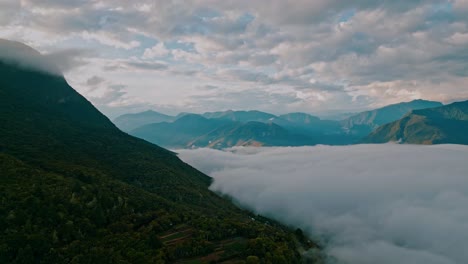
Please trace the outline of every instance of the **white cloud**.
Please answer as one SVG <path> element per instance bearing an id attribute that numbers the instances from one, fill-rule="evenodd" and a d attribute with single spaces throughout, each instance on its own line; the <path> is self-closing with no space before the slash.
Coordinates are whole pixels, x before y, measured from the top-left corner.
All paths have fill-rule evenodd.
<path id="1" fill-rule="evenodd" d="M 320 96 L 306 96 L 301 104 L 276 105 L 271 108 L 289 108 L 301 111 L 324 111 L 339 106 L 343 109 L 355 111 L 377 105 L 409 100 L 415 96 L 439 100 L 465 99 L 468 73 L 466 64 L 468 24 L 466 17 L 466 0 L 389 1 L 293 0 L 228 0 L 224 1 L 206 0 L 168 1 L 84 0 L 75 1 L 49 0 L 0 0 L 0 37 L 22 41 L 42 50 L 64 49 L 82 47 L 95 50 L 100 57 L 110 60 L 128 60 L 133 57 L 143 59 L 153 65 L 133 65 L 135 70 L 159 67 L 152 60 L 164 60 L 173 74 L 168 73 L 163 83 L 188 91 L 192 90 L 194 84 L 200 86 L 213 83 L 223 91 L 237 92 L 237 85 L 249 86 L 262 92 L 274 90 L 272 86 L 280 84 L 288 90 L 292 89 L 299 94 L 314 94 Z M 116 82 L 124 84 L 128 91 L 146 84 L 146 89 L 152 89 L 155 82 L 130 77 L 133 73 L 129 70 L 118 75 Z M 163 104 L 171 100 L 163 93 L 148 99 L 146 92 L 135 96 L 156 104 Z M 393 87 L 394 93 L 388 93 L 382 83 L 413 84 L 412 89 Z M 231 77 L 230 82 L 223 82 L 217 74 L 223 72 L 244 72 Z M 188 82 L 180 83 L 180 72 L 198 72 Z M 235 103 L 227 108 L 249 108 L 252 106 Z M 177 108 L 187 99 L 182 96 L 173 106 Z M 434 87 L 448 87 L 455 83 L 459 86 L 436 91 Z M 92 74 L 104 75 L 105 69 L 97 69 Z M 357 95 L 367 100 L 355 100 Z M 373 91 L 366 88 L 373 85 Z M 317 83 L 309 83 L 312 78 Z"/>
<path id="2" fill-rule="evenodd" d="M 457 32 L 448 38 L 448 42 L 457 45 L 468 45 L 468 33 L 461 33 Z"/>
<path id="3" fill-rule="evenodd" d="M 127 50 L 135 48 L 140 46 L 141 44 L 140 42 L 133 40 L 129 42 L 126 42 L 122 40 L 115 36 L 110 36 L 110 35 L 103 32 L 99 33 L 84 31 L 81 33 L 81 37 L 85 40 L 94 40 L 100 42 L 101 44 L 117 48 L 125 49 Z"/>
<path id="4" fill-rule="evenodd" d="M 388 144 L 384 145 L 360 145 L 340 147 L 322 146 L 294 148 L 236 148 L 223 151 L 204 149 L 178 151 L 181 159 L 215 178 L 211 189 L 232 196 L 243 205 L 260 213 L 304 229 L 314 238 L 326 245 L 326 252 L 340 263 L 356 264 L 377 263 L 445 264 L 468 263 L 468 211 L 466 205 L 468 201 L 468 146 L 454 145 L 420 146 Z"/>
<path id="5" fill-rule="evenodd" d="M 150 59 L 157 58 L 165 56 L 169 54 L 169 50 L 165 47 L 164 43 L 161 42 L 150 48 L 145 49 L 143 56 L 144 59 Z"/>

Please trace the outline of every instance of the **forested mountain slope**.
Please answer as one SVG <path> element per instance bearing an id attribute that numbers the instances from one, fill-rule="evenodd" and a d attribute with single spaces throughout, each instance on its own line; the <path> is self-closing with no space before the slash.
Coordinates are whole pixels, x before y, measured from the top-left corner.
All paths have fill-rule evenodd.
<path id="1" fill-rule="evenodd" d="M 402 143 L 421 144 L 439 144 L 443 143 L 464 144 L 468 144 L 468 101 L 463 101 L 440 107 L 427 109 L 414 110 L 400 120 L 381 126 L 365 138 L 363 142 L 372 143 L 382 143 L 392 141 L 397 141 Z"/>

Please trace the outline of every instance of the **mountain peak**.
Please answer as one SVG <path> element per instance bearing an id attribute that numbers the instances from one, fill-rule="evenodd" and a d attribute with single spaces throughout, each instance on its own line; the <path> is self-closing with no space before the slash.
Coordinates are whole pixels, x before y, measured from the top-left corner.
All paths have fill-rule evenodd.
<path id="1" fill-rule="evenodd" d="M 429 108 L 441 106 L 444 105 L 440 102 L 422 99 L 416 99 L 411 101 L 401 102 L 397 103 L 388 105 L 377 109 L 371 110 L 369 111 L 375 111 L 389 109 L 394 109 L 398 107 L 405 107 L 411 110 L 416 109 Z"/>
<path id="2" fill-rule="evenodd" d="M 190 114 L 186 114 L 177 119 L 175 122 L 179 122 L 196 121 L 203 121 L 201 122 L 208 120 L 208 119 L 200 115 L 196 114 L 188 113 Z"/>
<path id="3" fill-rule="evenodd" d="M 27 45 L 23 43 L 8 40 L 4 39 L 0 39 L 0 61 L 8 64 L 12 64 L 19 67 L 29 70 L 39 71 L 45 73 L 62 76 L 61 70 L 51 60 L 44 56 L 38 51 Z"/>
<path id="4" fill-rule="evenodd" d="M 316 121 L 320 121 L 320 118 L 317 117 L 306 113 L 298 112 L 287 113 L 289 114 L 280 115 L 279 117 L 288 121 L 291 122 L 310 123 Z"/>
<path id="5" fill-rule="evenodd" d="M 0 70 L 2 73 L 2 78 L 0 78 L 0 86 L 3 93 L 1 97 L 3 105 L 11 105 L 20 102 L 29 106 L 28 110 L 34 110 L 36 117 L 40 113 L 49 113 L 59 118 L 66 119 L 81 125 L 90 127 L 111 129 L 115 127 L 109 122 L 108 118 L 103 115 L 86 99 L 69 86 L 63 76 L 52 75 L 43 71 L 30 68 L 31 65 L 25 66 L 24 61 L 20 61 L 12 62 L 10 59 L 0 60 Z M 26 50 L 35 57 L 36 66 L 41 65 L 46 65 L 48 62 L 39 53 L 24 45 L 20 45 L 14 42 L 3 41 L 2 43 L 7 46 L 12 45 L 19 50 Z M 21 105 L 17 105 L 15 109 L 21 109 Z M 29 55 L 25 55 L 28 59 L 33 58 Z"/>
<path id="6" fill-rule="evenodd" d="M 369 143 L 382 143 L 392 141 L 396 141 L 404 143 L 421 144 L 456 143 L 457 144 L 468 144 L 468 134 L 465 132 L 468 131 L 468 101 L 464 101 L 438 107 L 413 110 L 402 118 L 393 122 L 381 126 L 367 136 L 363 141 Z"/>
<path id="7" fill-rule="evenodd" d="M 442 103 L 420 99 L 416 99 L 416 100 L 388 105 L 384 107 L 359 113 L 348 118 L 342 121 L 341 122 L 343 126 L 349 133 L 354 134 L 358 137 L 364 137 L 379 126 L 399 119 L 408 113 L 413 110 L 438 107 L 443 105 Z"/>
<path id="8" fill-rule="evenodd" d="M 242 122 L 255 121 L 260 121 L 264 122 L 267 121 L 272 118 L 276 117 L 275 115 L 260 111 L 256 110 L 249 110 L 247 111 L 243 110 L 239 111 L 227 110 L 229 111 L 211 112 L 207 112 L 202 115 L 203 116 L 210 119 L 216 118 L 219 119 L 228 119 L 232 121 Z"/>
<path id="9" fill-rule="evenodd" d="M 414 102 L 423 102 L 434 103 L 438 103 L 440 102 L 429 100 L 424 99 L 418 98 L 420 99 L 415 99 L 411 101 L 407 102 L 409 103 Z"/>
<path id="10" fill-rule="evenodd" d="M 137 113 L 127 114 L 122 115 L 114 119 L 115 125 L 124 131 L 128 132 L 133 130 L 144 125 L 155 123 L 166 122 L 172 122 L 175 118 L 175 117 L 160 113 L 150 109 L 146 111 Z"/>

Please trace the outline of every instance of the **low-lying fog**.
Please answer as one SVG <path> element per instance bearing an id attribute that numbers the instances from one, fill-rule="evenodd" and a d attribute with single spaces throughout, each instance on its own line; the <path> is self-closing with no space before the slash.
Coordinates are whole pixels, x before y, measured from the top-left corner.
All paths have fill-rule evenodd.
<path id="1" fill-rule="evenodd" d="M 326 253 L 340 263 L 364 264 L 385 263 L 436 264 L 468 263 L 468 146 L 453 145 L 421 146 L 388 144 L 384 145 L 359 145 L 339 147 L 325 146 L 286 148 L 235 148 L 222 151 L 209 149 L 177 150 L 181 159 L 216 179 L 211 189 L 232 196 L 243 205 L 261 214 L 273 217 L 285 223 L 300 227 L 326 246 Z"/>

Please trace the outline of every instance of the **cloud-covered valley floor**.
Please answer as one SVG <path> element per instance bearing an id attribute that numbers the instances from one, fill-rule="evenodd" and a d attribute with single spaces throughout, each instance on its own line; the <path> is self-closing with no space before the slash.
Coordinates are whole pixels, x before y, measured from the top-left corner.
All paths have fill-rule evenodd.
<path id="1" fill-rule="evenodd" d="M 289 148 L 235 148 L 222 151 L 210 149 L 183 150 L 177 151 L 181 159 L 214 178 L 212 190 L 230 195 L 243 205 L 261 214 L 269 216 L 288 224 L 300 227 L 326 247 L 326 253 L 339 263 L 384 263 L 441 264 L 468 263 L 468 176 L 468 146 L 454 145 L 420 146 L 387 144 L 383 145 L 359 145 L 339 147 L 324 146 Z"/>

